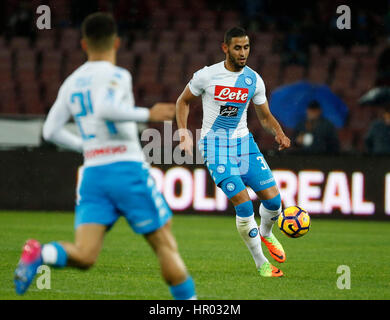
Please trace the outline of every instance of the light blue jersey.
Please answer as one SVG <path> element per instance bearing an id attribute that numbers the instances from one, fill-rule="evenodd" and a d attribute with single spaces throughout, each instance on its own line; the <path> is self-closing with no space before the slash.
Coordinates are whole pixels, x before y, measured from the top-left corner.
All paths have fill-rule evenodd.
<path id="1" fill-rule="evenodd" d="M 131 76 L 127 70 L 118 67 L 107 61 L 88 61 L 78 68 L 66 79 L 61 87 L 57 98 L 49 113 L 44 125 L 43 132 L 45 139 L 84 154 L 84 164 L 79 171 L 75 224 L 76 228 L 82 224 L 93 223 L 105 225 L 111 227 L 122 214 L 136 232 L 144 234 L 157 230 L 165 224 L 172 214 L 162 195 L 158 191 L 150 174 L 138 137 L 137 122 L 144 122 L 148 120 L 149 112 L 148 108 L 139 108 L 134 105 Z M 73 117 L 79 131 L 79 135 L 72 134 L 63 127 Z"/>
<path id="2" fill-rule="evenodd" d="M 231 72 L 225 68 L 223 61 L 208 67 L 204 68 L 195 73 L 189 84 L 190 91 L 196 96 L 202 95 L 203 112 L 202 133 L 199 142 L 199 147 L 205 163 L 214 181 L 226 194 L 230 198 L 249 186 L 256 192 L 270 187 L 276 184 L 270 169 L 247 127 L 247 110 L 251 100 L 257 105 L 265 104 L 266 99 L 264 82 L 258 74 L 247 66 L 238 72 Z"/>

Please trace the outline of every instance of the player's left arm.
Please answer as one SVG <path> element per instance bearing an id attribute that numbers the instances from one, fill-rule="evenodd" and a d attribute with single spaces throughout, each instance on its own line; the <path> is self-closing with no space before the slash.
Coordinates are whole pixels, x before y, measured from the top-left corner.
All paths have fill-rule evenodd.
<path id="1" fill-rule="evenodd" d="M 78 136 L 69 131 L 64 127 L 66 123 L 70 120 L 71 114 L 65 103 L 64 90 L 63 88 L 60 88 L 59 93 L 55 102 L 48 114 L 48 115 L 43 126 L 43 130 L 42 134 L 44 139 L 64 148 L 79 152 L 82 152 L 82 139 Z"/>
<path id="2" fill-rule="evenodd" d="M 290 147 L 290 140 L 285 134 L 282 128 L 279 123 L 275 118 L 270 111 L 268 101 L 266 101 L 262 104 L 254 104 L 257 116 L 261 124 L 264 129 L 275 137 L 275 141 L 279 144 L 279 151 Z"/>
<path id="3" fill-rule="evenodd" d="M 279 151 L 290 147 L 290 140 L 284 133 L 279 123 L 275 118 L 270 111 L 268 103 L 266 96 L 266 90 L 264 82 L 262 78 L 256 73 L 256 88 L 252 101 L 254 104 L 257 116 L 263 128 L 270 133 L 275 136 L 275 140 L 279 145 Z"/>

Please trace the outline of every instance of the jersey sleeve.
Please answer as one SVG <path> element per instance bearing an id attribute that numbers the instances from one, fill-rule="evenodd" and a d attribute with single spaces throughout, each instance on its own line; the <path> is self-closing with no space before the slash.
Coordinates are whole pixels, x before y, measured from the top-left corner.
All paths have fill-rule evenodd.
<path id="1" fill-rule="evenodd" d="M 254 104 L 259 105 L 264 104 L 267 100 L 266 95 L 266 91 L 264 82 L 262 78 L 256 73 L 257 80 L 256 83 L 256 88 L 252 101 Z"/>
<path id="2" fill-rule="evenodd" d="M 117 79 L 115 76 L 109 77 L 102 84 L 95 98 L 96 104 L 95 112 L 97 116 L 103 119 L 111 121 L 127 121 L 146 122 L 149 118 L 149 109 L 135 106 L 134 98 L 132 88 L 132 79 L 130 73 L 127 72 L 122 74 L 124 75 L 123 79 Z"/>
<path id="3" fill-rule="evenodd" d="M 202 94 L 204 92 L 206 85 L 207 77 L 207 67 L 205 67 L 195 72 L 192 78 L 189 83 L 189 88 L 191 92 L 194 96 L 198 96 Z"/>
<path id="4" fill-rule="evenodd" d="M 71 113 L 66 103 L 66 97 L 65 93 L 64 84 L 63 84 L 60 89 L 55 102 L 50 110 L 43 126 L 43 138 L 48 141 L 55 143 L 55 144 L 68 149 L 80 152 L 82 151 L 82 141 L 81 137 L 72 133 L 66 129 L 64 127 L 71 117 Z"/>

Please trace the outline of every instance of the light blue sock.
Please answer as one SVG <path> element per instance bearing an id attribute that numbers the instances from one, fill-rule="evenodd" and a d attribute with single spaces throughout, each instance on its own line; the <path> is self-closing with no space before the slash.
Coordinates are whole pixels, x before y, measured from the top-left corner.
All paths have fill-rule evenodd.
<path id="1" fill-rule="evenodd" d="M 240 204 L 234 207 L 236 212 L 236 215 L 240 217 L 249 217 L 253 215 L 253 205 L 252 201 L 247 201 L 245 202 Z"/>
<path id="2" fill-rule="evenodd" d="M 269 237 L 272 232 L 272 228 L 275 222 L 278 218 L 281 212 L 281 198 L 279 193 L 278 195 L 271 199 L 267 200 L 262 200 L 261 204 L 259 208 L 259 213 L 261 217 L 260 232 L 263 237 Z"/>
<path id="3" fill-rule="evenodd" d="M 271 199 L 267 200 L 262 200 L 261 202 L 264 206 L 265 208 L 269 210 L 274 211 L 278 210 L 281 206 L 281 197 L 279 193 L 278 195 Z"/>
<path id="4" fill-rule="evenodd" d="M 56 267 L 65 267 L 67 263 L 67 254 L 65 250 L 62 245 L 57 242 L 50 242 L 52 243 L 45 244 L 42 249 L 42 255 L 43 263 L 46 264 Z"/>
<path id="5" fill-rule="evenodd" d="M 196 298 L 195 287 L 194 281 L 193 280 L 191 276 L 188 276 L 186 280 L 178 285 L 170 286 L 170 291 L 172 295 L 175 300 L 187 300 Z"/>

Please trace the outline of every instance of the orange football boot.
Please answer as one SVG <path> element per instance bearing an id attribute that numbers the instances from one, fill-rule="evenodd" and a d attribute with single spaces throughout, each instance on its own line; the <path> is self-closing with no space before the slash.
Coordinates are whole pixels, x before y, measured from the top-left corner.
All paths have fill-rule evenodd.
<path id="1" fill-rule="evenodd" d="M 279 277 L 283 276 L 283 272 L 279 269 L 274 266 L 269 262 L 265 262 L 258 270 L 261 276 L 266 277 Z"/>
<path id="2" fill-rule="evenodd" d="M 271 232 L 271 235 L 267 237 L 260 236 L 262 241 L 266 246 L 269 251 L 270 255 L 278 262 L 281 263 L 285 262 L 286 258 L 286 256 L 283 247 L 273 234 Z"/>

